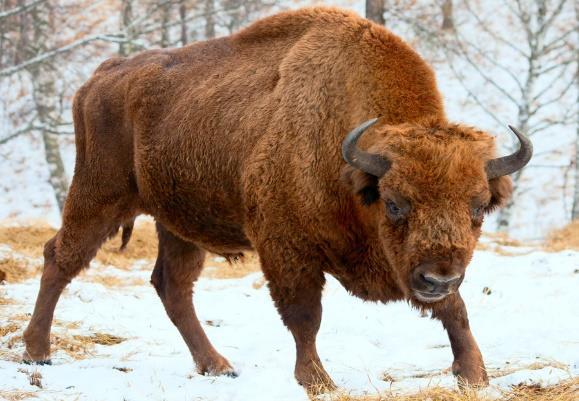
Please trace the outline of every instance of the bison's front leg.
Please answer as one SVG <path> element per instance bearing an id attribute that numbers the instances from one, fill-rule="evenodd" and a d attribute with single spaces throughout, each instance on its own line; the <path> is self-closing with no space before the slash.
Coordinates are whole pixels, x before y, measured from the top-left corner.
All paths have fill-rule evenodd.
<path id="1" fill-rule="evenodd" d="M 488 379 L 482 356 L 477 344 L 471 332 L 469 325 L 466 308 L 460 294 L 456 293 L 448 297 L 439 303 L 433 305 L 433 317 L 440 319 L 448 334 L 454 356 L 454 361 L 452 367 L 453 373 L 459 378 L 459 385 L 481 386 L 488 385 Z"/>
<path id="2" fill-rule="evenodd" d="M 316 336 L 320 326 L 322 313 L 321 298 L 322 290 L 325 280 L 322 272 L 308 269 L 303 266 L 291 268 L 286 264 L 278 264 L 260 254 L 263 269 L 268 281 L 271 295 L 284 323 L 291 332 L 295 340 L 296 352 L 295 376 L 298 382 L 305 387 L 308 392 L 317 393 L 334 389 L 335 385 L 321 363 L 316 347 Z"/>

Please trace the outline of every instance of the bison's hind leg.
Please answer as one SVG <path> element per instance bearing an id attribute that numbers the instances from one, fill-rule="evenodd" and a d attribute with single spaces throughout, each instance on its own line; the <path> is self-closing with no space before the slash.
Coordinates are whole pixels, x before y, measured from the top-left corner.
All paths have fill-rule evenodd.
<path id="1" fill-rule="evenodd" d="M 162 225 L 157 224 L 159 240 L 158 256 L 152 276 L 151 281 L 163 303 L 169 317 L 181 334 L 189 349 L 197 366 L 198 372 L 202 374 L 238 376 L 227 360 L 216 351 L 207 337 L 196 315 L 192 301 L 193 285 L 198 278 L 203 267 L 205 251 L 195 244 L 184 241 L 170 233 Z"/>
<path id="2" fill-rule="evenodd" d="M 62 292 L 67 285 L 83 268 L 88 266 L 102 244 L 111 234 L 115 232 L 123 221 L 131 217 L 130 201 L 119 199 L 113 203 L 110 197 L 96 197 L 94 191 L 88 191 L 73 180 L 69 194 L 66 201 L 62 226 L 56 235 L 46 243 L 44 251 L 44 268 L 40 284 L 40 288 L 31 320 L 23 336 L 26 348 L 23 358 L 25 362 L 48 363 L 50 355 L 50 330 L 56 305 Z"/>

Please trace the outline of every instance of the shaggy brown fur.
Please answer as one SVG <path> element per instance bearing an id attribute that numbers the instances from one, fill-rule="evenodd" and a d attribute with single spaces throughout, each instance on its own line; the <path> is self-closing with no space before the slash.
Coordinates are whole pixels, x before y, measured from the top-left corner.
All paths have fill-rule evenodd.
<path id="1" fill-rule="evenodd" d="M 492 136 L 469 127 L 448 123 L 432 69 L 405 43 L 389 31 L 347 11 L 328 8 L 314 8 L 282 13 L 258 22 L 237 34 L 176 49 L 147 51 L 130 58 L 116 58 L 104 62 L 75 96 L 74 111 L 77 151 L 76 170 L 65 207 L 62 228 L 45 246 L 45 268 L 34 314 L 25 335 L 26 359 L 39 362 L 49 359 L 49 334 L 54 309 L 63 288 L 88 264 L 104 240 L 122 225 L 130 229 L 132 220 L 141 213 L 153 215 L 159 226 L 159 256 L 151 279 L 169 315 L 185 340 L 201 373 L 233 374 L 232 366 L 212 347 L 195 315 L 191 299 L 192 287 L 201 270 L 204 249 L 230 257 L 252 248 L 258 251 L 274 302 L 297 344 L 296 379 L 309 389 L 334 386 L 318 357 L 315 341 L 321 318 L 321 297 L 325 272 L 334 276 L 354 295 L 373 301 L 409 300 L 415 306 L 431 310 L 447 329 L 454 354 L 454 373 L 469 384 L 484 384 L 487 380 L 482 358 L 469 327 L 466 309 L 457 290 L 479 235 L 483 212 L 504 203 L 512 191 L 508 176 L 487 181 L 484 164 L 496 155 Z M 374 116 L 381 116 L 380 124 L 363 136 L 360 147 L 388 156 L 394 167 L 380 180 L 345 165 L 340 153 L 340 144 L 349 130 Z M 442 300 L 427 302 L 415 297 L 417 273 L 459 277 Z"/>

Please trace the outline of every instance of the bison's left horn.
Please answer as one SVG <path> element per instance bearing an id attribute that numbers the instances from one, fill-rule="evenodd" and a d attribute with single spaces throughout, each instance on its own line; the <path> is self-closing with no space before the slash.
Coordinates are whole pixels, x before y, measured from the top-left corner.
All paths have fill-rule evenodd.
<path id="1" fill-rule="evenodd" d="M 533 146 L 530 140 L 524 134 L 514 127 L 509 125 L 509 127 L 517 137 L 520 143 L 520 147 L 518 151 L 510 155 L 488 161 L 486 165 L 486 172 L 489 180 L 498 177 L 511 174 L 523 168 L 531 159 L 533 152 Z"/>
<path id="2" fill-rule="evenodd" d="M 348 133 L 342 144 L 342 154 L 345 161 L 352 166 L 376 177 L 381 177 L 391 168 L 391 162 L 387 159 L 385 157 L 367 152 L 360 149 L 356 145 L 358 140 L 365 131 L 368 128 L 377 122 L 378 118 L 374 118 L 360 125 Z"/>

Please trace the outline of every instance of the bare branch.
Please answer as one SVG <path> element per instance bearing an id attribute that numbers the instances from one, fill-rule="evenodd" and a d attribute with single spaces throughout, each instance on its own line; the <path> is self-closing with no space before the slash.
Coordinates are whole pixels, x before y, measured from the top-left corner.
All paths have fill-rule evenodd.
<path id="1" fill-rule="evenodd" d="M 39 63 L 43 62 L 58 55 L 69 52 L 79 47 L 95 41 L 103 41 L 117 43 L 122 43 L 126 41 L 121 35 L 92 35 L 56 49 L 51 50 L 31 58 L 24 62 L 17 65 L 5 68 L 0 71 L 0 77 L 8 76 Z"/>
<path id="2" fill-rule="evenodd" d="M 552 89 L 554 84 L 560 80 L 564 76 L 567 71 L 567 68 L 563 68 L 560 73 L 555 76 L 550 82 L 546 84 L 544 88 L 540 91 L 530 100 L 533 105 L 537 101 Z M 570 79 L 564 89 L 560 91 L 557 97 L 554 101 L 543 102 L 539 104 L 534 108 L 530 112 L 530 116 L 536 112 L 540 109 L 552 103 L 561 99 L 569 90 L 575 82 L 576 77 L 575 79 Z M 570 62 L 564 66 L 566 67 L 570 65 Z"/>
<path id="3" fill-rule="evenodd" d="M 541 50 L 540 55 L 546 55 L 554 50 L 558 49 L 562 46 L 566 46 L 568 44 L 565 40 L 566 38 L 575 32 L 576 28 L 577 27 L 573 27 L 573 29 L 568 30 L 558 37 L 552 40 L 548 43 L 543 46 Z"/>
<path id="4" fill-rule="evenodd" d="M 473 16 L 478 23 L 482 30 L 488 34 L 494 39 L 502 43 L 523 57 L 528 57 L 527 53 L 521 49 L 513 43 L 505 39 L 488 28 L 488 24 L 486 23 L 480 18 L 479 13 L 475 12 L 470 5 L 469 1 L 465 0 L 464 3 L 468 12 Z"/>
<path id="5" fill-rule="evenodd" d="M 461 85 L 466 91 L 471 98 L 496 122 L 500 125 L 503 125 L 503 121 L 493 112 L 485 106 L 485 105 L 473 91 L 469 88 L 461 74 L 457 71 L 453 63 L 449 61 L 449 66 L 454 75 L 461 84 Z"/>
<path id="6" fill-rule="evenodd" d="M 513 102 L 513 103 L 518 104 L 518 100 L 513 96 L 493 79 L 488 76 L 480 67 L 470 56 L 464 47 L 463 43 L 456 30 L 455 31 L 455 36 L 457 40 L 457 44 L 461 54 L 464 60 L 476 70 L 480 77 L 484 79 L 488 83 L 494 87 L 504 96 Z"/>
<path id="7" fill-rule="evenodd" d="M 29 124 L 22 128 L 18 129 L 13 133 L 12 134 L 0 139 L 0 145 L 1 145 L 5 144 L 14 139 L 22 135 L 30 132 L 34 130 L 35 130 L 34 124 L 30 123 Z"/>
<path id="8" fill-rule="evenodd" d="M 537 35 L 545 35 L 550 27 L 552 26 L 555 19 L 560 15 L 567 0 L 560 0 L 552 14 L 547 18 L 539 28 L 538 32 L 537 30 Z"/>
<path id="9" fill-rule="evenodd" d="M 33 1 L 27 4 L 20 6 L 4 11 L 0 12 L 0 20 L 4 19 L 5 18 L 25 12 L 30 9 L 42 3 L 48 1 L 46 0 L 33 0 Z"/>
<path id="10" fill-rule="evenodd" d="M 471 47 L 482 57 L 504 72 L 511 77 L 518 87 L 521 92 L 525 91 L 524 90 L 523 85 L 518 76 L 511 70 L 500 63 L 499 63 L 497 59 L 489 55 L 487 51 L 485 51 L 470 41 L 465 40 L 467 39 L 462 39 L 464 43 Z"/>

